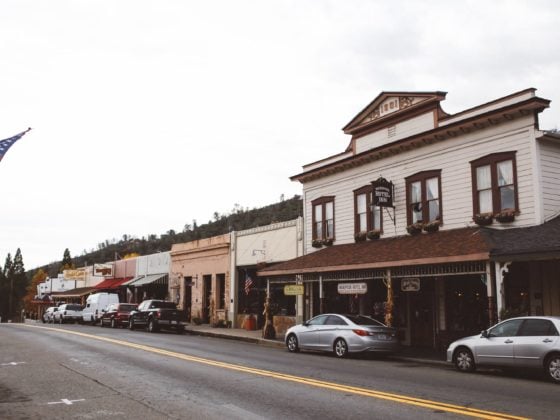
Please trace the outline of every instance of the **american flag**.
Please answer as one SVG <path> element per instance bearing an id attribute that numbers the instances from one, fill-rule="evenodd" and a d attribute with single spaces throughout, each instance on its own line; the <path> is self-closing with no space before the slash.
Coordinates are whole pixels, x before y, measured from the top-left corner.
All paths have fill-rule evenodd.
<path id="1" fill-rule="evenodd" d="M 7 139 L 1 140 L 0 141 L 0 162 L 4 156 L 12 145 L 24 135 L 29 131 L 32 129 L 30 127 L 29 129 L 14 136 Z"/>
<path id="2" fill-rule="evenodd" d="M 250 276 L 246 274 L 245 284 L 244 291 L 245 289 L 245 294 L 248 295 L 252 287 L 253 283 L 253 281 Z"/>

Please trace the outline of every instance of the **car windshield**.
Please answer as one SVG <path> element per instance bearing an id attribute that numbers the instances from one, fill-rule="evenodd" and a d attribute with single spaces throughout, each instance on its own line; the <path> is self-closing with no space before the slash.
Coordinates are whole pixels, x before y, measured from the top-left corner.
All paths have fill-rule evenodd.
<path id="1" fill-rule="evenodd" d="M 385 326 L 384 324 L 374 319 L 367 316 L 359 315 L 345 315 L 349 320 L 358 325 L 366 326 L 370 325 L 375 326 Z"/>

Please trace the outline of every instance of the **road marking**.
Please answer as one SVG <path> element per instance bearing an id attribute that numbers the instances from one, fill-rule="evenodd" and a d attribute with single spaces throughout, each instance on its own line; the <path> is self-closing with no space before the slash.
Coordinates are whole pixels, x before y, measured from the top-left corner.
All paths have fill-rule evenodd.
<path id="1" fill-rule="evenodd" d="M 61 401 L 51 402 L 48 403 L 49 405 L 58 404 L 73 405 L 74 402 L 78 402 L 85 401 L 85 399 L 70 400 L 66 399 L 62 399 Z"/>
<path id="2" fill-rule="evenodd" d="M 380 391 L 319 380 L 255 368 L 197 357 L 145 345 L 73 331 L 32 325 L 21 325 L 26 327 L 42 329 L 84 337 L 166 356 L 187 361 L 266 377 L 327 389 L 343 392 L 410 405 L 483 419 L 492 420 L 528 420 L 528 418 L 457 405 Z"/>
<path id="3" fill-rule="evenodd" d="M 0 366 L 14 366 L 22 364 L 24 364 L 27 362 L 7 362 L 9 363 L 4 363 L 0 364 Z"/>

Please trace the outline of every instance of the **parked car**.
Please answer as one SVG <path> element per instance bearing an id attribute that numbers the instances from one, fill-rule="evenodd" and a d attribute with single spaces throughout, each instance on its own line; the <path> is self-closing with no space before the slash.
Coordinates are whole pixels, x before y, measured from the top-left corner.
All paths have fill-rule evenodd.
<path id="1" fill-rule="evenodd" d="M 358 315 L 324 314 L 315 317 L 306 322 L 289 328 L 285 335 L 285 342 L 289 352 L 296 352 L 300 350 L 313 350 L 329 352 L 333 352 L 335 356 L 340 358 L 345 357 L 350 353 L 365 352 L 390 353 L 397 352 L 400 346 L 396 329 L 386 326 L 380 322 L 368 316 Z"/>
<path id="2" fill-rule="evenodd" d="M 95 325 L 100 318 L 102 314 L 102 310 L 107 308 L 110 304 L 119 303 L 119 299 L 118 294 L 114 293 L 100 292 L 101 293 L 96 293 L 89 296 L 86 301 L 86 305 L 82 313 L 82 318 L 84 322 L 88 322 Z"/>
<path id="3" fill-rule="evenodd" d="M 132 330 L 138 327 L 144 327 L 150 332 L 155 332 L 161 329 L 170 329 L 182 334 L 184 330 L 184 326 L 181 320 L 181 314 L 174 302 L 161 300 L 145 300 L 139 304 L 138 308 L 130 313 L 129 324 L 129 328 Z"/>
<path id="4" fill-rule="evenodd" d="M 560 317 L 542 317 L 530 316 L 508 319 L 499 323 L 487 330 L 483 330 L 480 334 L 460 339 L 450 344 L 447 350 L 447 361 L 453 363 L 460 372 L 472 372 L 479 366 L 483 366 L 543 369 L 548 378 L 556 383 L 560 383 Z"/>
<path id="5" fill-rule="evenodd" d="M 137 306 L 136 304 L 122 303 L 116 303 L 108 306 L 107 310 L 103 310 L 103 313 L 100 319 L 100 326 L 110 325 L 113 329 L 119 326 L 128 326 L 129 320 L 130 312 L 136 310 Z"/>
<path id="6" fill-rule="evenodd" d="M 58 307 L 58 309 L 53 315 L 53 322 L 63 323 L 66 322 L 82 322 L 82 306 L 78 304 L 63 304 Z"/>
<path id="7" fill-rule="evenodd" d="M 53 307 L 48 307 L 44 314 L 43 315 L 42 319 L 43 323 L 49 323 L 54 321 L 54 313 L 58 311 L 58 307 Z"/>

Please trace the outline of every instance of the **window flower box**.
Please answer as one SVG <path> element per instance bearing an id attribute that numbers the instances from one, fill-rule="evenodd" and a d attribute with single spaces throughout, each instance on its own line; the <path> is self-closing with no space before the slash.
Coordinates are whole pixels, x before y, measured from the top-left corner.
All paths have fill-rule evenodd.
<path id="1" fill-rule="evenodd" d="M 368 239 L 373 240 L 379 239 L 380 235 L 380 230 L 376 229 L 375 229 L 367 232 L 367 237 Z"/>
<path id="2" fill-rule="evenodd" d="M 360 232 L 356 232 L 354 236 L 355 242 L 362 242 L 366 240 L 367 234 L 367 233 L 362 231 Z"/>
<path id="3" fill-rule="evenodd" d="M 507 210 L 509 211 L 503 211 L 495 215 L 495 218 L 498 222 L 503 223 L 510 223 L 514 221 L 515 217 L 515 212 L 511 210 Z"/>
<path id="4" fill-rule="evenodd" d="M 418 222 L 407 226 L 407 232 L 411 235 L 413 235 L 421 233 L 423 226 L 423 224 L 419 222 Z"/>
<path id="5" fill-rule="evenodd" d="M 323 241 L 319 239 L 316 239 L 312 240 L 312 246 L 315 248 L 321 248 L 323 245 Z"/>
<path id="6" fill-rule="evenodd" d="M 475 223 L 480 226 L 486 226 L 492 224 L 493 220 L 493 214 L 491 213 L 483 213 L 481 214 L 476 214 L 473 218 L 474 223 Z"/>
<path id="7" fill-rule="evenodd" d="M 323 238 L 322 244 L 326 246 L 329 246 L 333 245 L 333 238 L 325 238 L 324 240 Z"/>
<path id="8" fill-rule="evenodd" d="M 441 224 L 442 223 L 438 220 L 434 220 L 434 221 L 427 223 L 423 225 L 423 230 L 430 233 L 438 231 Z"/>

